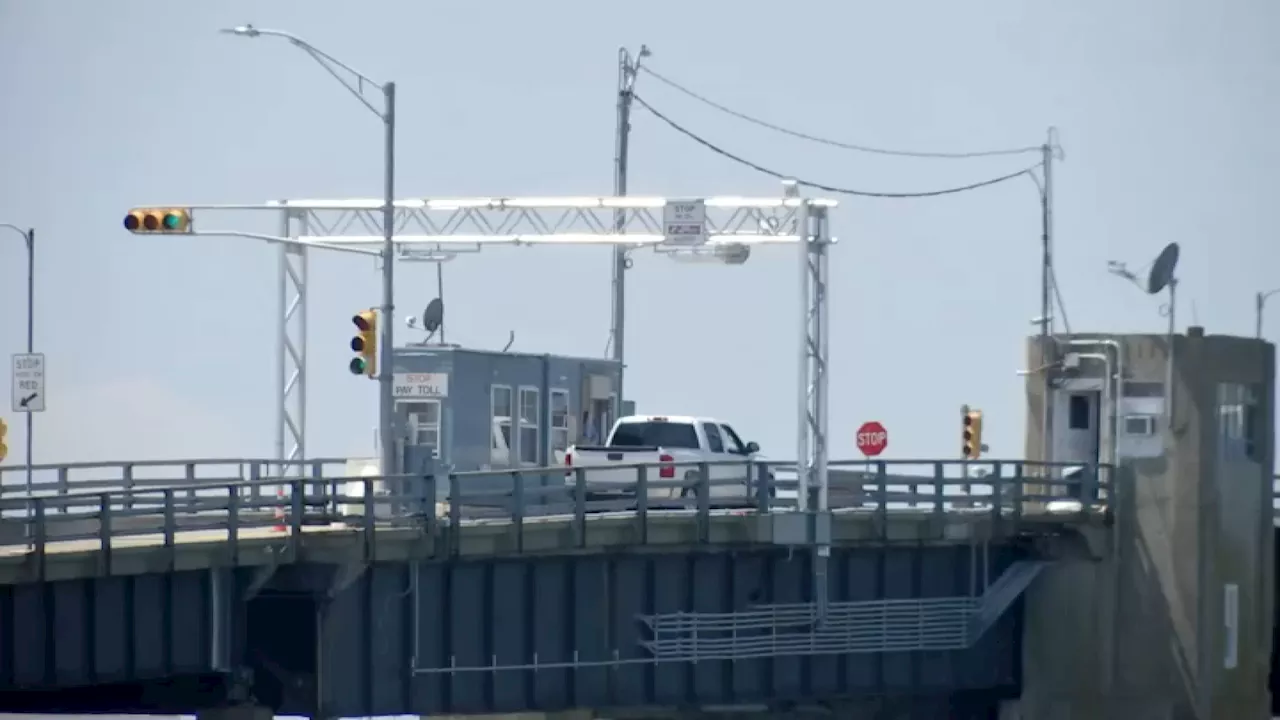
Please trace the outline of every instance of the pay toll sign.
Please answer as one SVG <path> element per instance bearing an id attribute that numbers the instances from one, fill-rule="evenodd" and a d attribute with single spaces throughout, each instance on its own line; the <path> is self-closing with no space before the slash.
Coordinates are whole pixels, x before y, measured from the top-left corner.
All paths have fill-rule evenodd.
<path id="1" fill-rule="evenodd" d="M 15 354 L 12 358 L 12 369 L 11 400 L 13 412 L 42 412 L 46 409 L 45 390 L 45 357 L 43 353 L 29 353 L 27 354 Z"/>

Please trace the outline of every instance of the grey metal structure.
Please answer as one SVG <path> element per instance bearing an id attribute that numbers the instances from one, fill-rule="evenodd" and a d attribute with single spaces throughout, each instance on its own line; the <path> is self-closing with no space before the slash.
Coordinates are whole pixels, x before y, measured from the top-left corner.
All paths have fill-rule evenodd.
<path id="1" fill-rule="evenodd" d="M 277 423 L 275 443 L 277 458 L 288 464 L 305 458 L 307 369 L 306 365 L 308 260 L 305 248 L 281 243 L 278 247 L 278 341 L 276 349 L 277 373 Z M 293 213 L 287 210 L 281 213 L 281 236 L 291 236 Z M 299 224 L 305 223 L 305 219 L 298 219 Z"/>
<path id="2" fill-rule="evenodd" d="M 442 256 L 477 251 L 492 245 L 528 246 L 547 245 L 650 247 L 664 255 L 706 262 L 740 263 L 753 245 L 797 244 L 804 271 L 802 304 L 805 320 L 801 331 L 803 363 L 799 383 L 807 412 L 801 414 L 797 445 L 801 459 L 800 481 L 803 487 L 823 488 L 827 442 L 827 345 L 823 338 L 827 314 L 826 278 L 829 249 L 836 241 L 830 234 L 828 212 L 838 204 L 833 200 L 799 197 L 793 192 L 787 197 L 705 197 L 707 242 L 693 247 L 672 247 L 666 244 L 662 211 L 668 200 L 658 197 L 545 197 L 415 198 L 396 200 L 392 224 L 398 250 L 422 250 Z M 316 248 L 368 255 L 381 254 L 369 248 L 383 244 L 383 224 L 381 200 L 355 198 L 334 200 L 290 200 L 258 204 L 167 204 L 163 207 L 184 207 L 192 216 L 193 235 L 242 237 L 282 244 L 294 251 L 296 261 L 304 265 L 307 249 Z M 305 402 L 287 402 L 292 394 L 305 395 L 306 347 L 298 345 L 296 355 L 285 350 L 290 322 L 305 315 L 306 287 L 305 272 L 282 271 L 284 297 L 278 358 L 282 357 L 279 437 L 292 437 L 299 451 L 295 459 L 305 458 L 304 420 L 296 415 Z M 291 219 L 289 236 L 277 236 L 211 227 L 204 218 L 209 215 L 257 210 L 279 212 Z M 622 214 L 621 232 L 616 218 Z"/>
<path id="3" fill-rule="evenodd" d="M 24 230 L 17 226 L 9 223 L 0 223 L 0 228 L 8 229 L 23 236 L 27 254 L 27 291 L 26 314 L 26 351 L 29 355 L 34 352 L 34 272 L 35 250 L 35 228 Z M 33 461 L 33 422 L 34 412 L 28 411 L 26 415 L 25 441 L 26 485 L 27 492 L 31 493 L 32 473 L 31 468 Z"/>
<path id="4" fill-rule="evenodd" d="M 384 126 L 384 192 L 382 210 L 382 302 L 380 312 L 380 345 L 388 350 L 382 359 L 378 378 L 380 391 L 379 416 L 381 459 L 384 468 L 394 468 L 395 440 L 392 434 L 392 363 L 389 350 L 394 347 L 394 249 L 393 238 L 396 99 L 394 82 L 379 83 L 295 35 L 284 31 L 263 29 L 246 25 L 223 31 L 235 35 L 253 38 L 265 36 L 281 38 L 304 51 L 336 79 L 358 100 L 381 120 Z M 303 456 L 305 413 L 305 385 L 300 388 L 298 417 L 293 419 L 295 423 L 294 431 L 298 458 Z M 381 91 L 383 105 L 381 110 L 366 96 L 365 85 Z M 286 392 L 281 390 L 281 425 L 289 420 Z M 305 365 L 295 354 L 294 361 L 299 366 L 299 378 L 305 378 Z M 287 337 L 282 337 L 279 356 L 286 354 Z M 302 324 L 305 329 L 305 309 Z M 339 71 L 346 73 L 349 77 L 344 77 Z M 281 459 L 294 459 L 283 455 Z M 287 256 L 281 262 L 287 264 Z"/>
<path id="5" fill-rule="evenodd" d="M 1181 334 L 1113 335 L 1078 334 L 1060 338 L 1050 347 L 1033 337 L 1029 343 L 1029 367 L 1048 366 L 1060 408 L 1054 437 L 1040 438 L 1036 426 L 1028 426 L 1028 454 L 1049 443 L 1057 461 L 1094 462 L 1109 444 L 1120 477 L 1106 553 L 1092 563 L 1066 563 L 1049 569 L 1029 598 L 1026 627 L 1028 682 L 1021 703 L 1022 716 L 1107 717 L 1116 711 L 1128 716 L 1224 718 L 1266 717 L 1273 622 L 1275 517 L 1274 448 L 1275 346 L 1252 338 L 1209 335 L 1194 325 Z M 1030 409 L 1043 402 L 1038 379 L 1027 386 Z"/>
<path id="6" fill-rule="evenodd" d="M 322 535 L 355 533 L 370 552 L 377 532 L 407 527 L 433 547 L 429 555 L 456 556 L 472 526 L 485 533 L 503 524 L 510 529 L 514 551 L 521 552 L 537 529 L 567 522 L 570 546 L 585 546 L 587 523 L 617 521 L 636 527 L 629 544 L 659 543 L 657 525 L 671 518 L 692 520 L 695 544 L 720 543 L 714 528 L 718 518 L 759 517 L 754 529 L 764 542 L 800 548 L 811 543 L 804 523 L 796 524 L 795 502 L 777 497 L 778 491 L 796 488 L 797 480 L 781 477 L 795 469 L 795 464 L 744 461 L 618 466 L 636 471 L 631 487 L 606 486 L 615 494 L 601 497 L 581 467 L 566 477 L 564 466 L 516 468 L 434 475 L 350 476 L 337 460 L 308 461 L 303 476 L 268 475 L 274 460 L 208 460 L 215 472 L 197 479 L 197 460 L 183 466 L 188 482 L 135 477 L 133 465 L 115 469 L 121 479 L 82 481 L 78 490 L 62 475 L 37 485 L 35 495 L 0 500 L 0 512 L 9 517 L 30 508 L 30 519 L 1 520 L 11 544 L 30 533 L 34 563 L 21 557 L 0 574 L 0 583 L 46 580 L 44 554 L 154 545 L 177 550 L 186 543 L 230 545 L 235 556 L 240 544 L 283 538 L 295 546 L 312 526 Z M 891 518 L 938 520 L 949 517 L 982 519 L 1007 534 L 1103 522 L 1110 512 L 1111 469 L 1092 465 L 1074 477 L 1057 481 L 1041 479 L 1042 464 L 1017 461 L 989 462 L 988 493 L 963 497 L 963 508 L 950 499 L 958 488 L 972 483 L 963 471 L 972 463 L 933 460 L 876 462 L 870 472 L 864 459 L 839 461 L 845 467 L 833 489 L 840 513 L 869 520 L 869 539 L 889 540 Z M 1096 499 L 1064 510 L 1044 509 L 1045 502 L 1064 496 Z M 697 470 L 691 497 L 671 492 L 688 486 L 683 466 Z M 712 478 L 711 466 L 741 468 L 741 474 Z M 561 486 L 548 486 L 540 480 L 547 474 L 565 478 Z M 675 466 L 674 480 L 661 478 L 660 468 Z M 485 478 L 509 481 L 508 486 L 495 489 Z M 814 602 L 814 612 L 825 613 L 824 603 Z M 924 473 L 899 472 L 922 466 Z"/>

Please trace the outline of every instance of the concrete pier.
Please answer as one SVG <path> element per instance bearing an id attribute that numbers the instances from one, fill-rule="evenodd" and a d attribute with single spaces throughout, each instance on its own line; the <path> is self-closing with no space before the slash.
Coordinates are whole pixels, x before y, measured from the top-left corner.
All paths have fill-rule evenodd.
<path id="1" fill-rule="evenodd" d="M 1085 403 L 1071 394 L 1089 391 L 1086 381 L 1125 369 L 1122 382 L 1102 383 L 1102 418 L 1118 417 L 1119 424 L 1104 423 L 1100 436 L 1102 460 L 1113 451 L 1123 469 L 1117 476 L 1114 523 L 1106 533 L 1099 561 L 1059 562 L 1044 572 L 1026 596 L 1023 697 L 1007 709 L 1008 720 L 1145 719 L 1258 720 L 1270 717 L 1268 681 L 1274 594 L 1272 482 L 1274 455 L 1274 345 L 1251 339 L 1205 335 L 1198 327 L 1173 338 L 1172 392 L 1165 391 L 1169 342 L 1166 336 L 1079 337 L 1064 350 L 1112 360 L 1089 359 L 1059 379 L 1050 434 L 1061 438 L 1066 423 L 1078 424 L 1060 406 Z M 1039 425 L 1045 387 L 1043 375 L 1029 379 L 1027 457 L 1044 458 Z M 1055 353 L 1033 340 L 1028 368 L 1052 366 Z M 1060 440 L 1053 443 L 1062 455 L 1071 448 Z M 1155 437 L 1133 430 L 1154 428 Z M 1172 404 L 1172 420 L 1163 412 Z"/>

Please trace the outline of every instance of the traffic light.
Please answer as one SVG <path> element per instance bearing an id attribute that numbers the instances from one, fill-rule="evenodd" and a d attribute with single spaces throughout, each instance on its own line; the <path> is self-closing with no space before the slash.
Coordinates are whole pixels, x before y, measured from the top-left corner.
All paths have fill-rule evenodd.
<path id="1" fill-rule="evenodd" d="M 962 455 L 965 459 L 974 460 L 978 459 L 983 452 L 982 435 L 983 414 L 981 410 L 971 410 L 965 409 L 963 416 L 963 446 Z"/>
<path id="2" fill-rule="evenodd" d="M 369 309 L 356 314 L 352 320 L 357 329 L 357 335 L 352 338 L 350 345 L 352 351 L 359 354 L 350 361 L 349 369 L 351 373 L 356 375 L 363 374 L 371 378 L 375 376 L 377 365 L 377 329 L 378 319 L 377 310 Z"/>
<path id="3" fill-rule="evenodd" d="M 188 234 L 192 232 L 192 218 L 189 210 L 180 208 L 142 208 L 131 210 L 123 221 L 125 229 L 136 234 Z"/>
<path id="4" fill-rule="evenodd" d="M 5 442 L 8 428 L 6 423 L 0 418 L 0 462 L 3 462 L 7 456 L 8 448 Z"/>

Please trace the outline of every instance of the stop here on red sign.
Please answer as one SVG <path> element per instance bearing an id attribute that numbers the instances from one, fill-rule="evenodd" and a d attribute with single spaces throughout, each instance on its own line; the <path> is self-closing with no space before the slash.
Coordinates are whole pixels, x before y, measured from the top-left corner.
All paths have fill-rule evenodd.
<path id="1" fill-rule="evenodd" d="M 877 421 L 869 421 L 860 426 L 855 436 L 856 446 L 865 456 L 871 457 L 879 455 L 886 449 L 888 442 L 887 431 L 882 424 Z"/>

